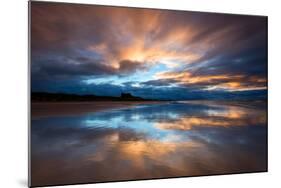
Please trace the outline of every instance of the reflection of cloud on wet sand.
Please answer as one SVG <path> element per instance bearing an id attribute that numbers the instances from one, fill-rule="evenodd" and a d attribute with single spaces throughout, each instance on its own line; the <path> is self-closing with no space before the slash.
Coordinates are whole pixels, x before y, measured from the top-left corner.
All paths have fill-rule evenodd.
<path id="1" fill-rule="evenodd" d="M 187 130 L 191 130 L 194 127 L 200 126 L 203 127 L 214 126 L 214 127 L 218 126 L 227 127 L 235 126 L 239 126 L 258 125 L 266 123 L 266 113 L 262 110 L 256 110 L 250 109 L 234 106 L 230 106 L 226 108 L 219 110 L 206 110 L 206 116 L 192 116 L 182 117 L 175 120 L 163 122 L 159 122 L 155 123 L 155 127 L 161 129 Z"/>

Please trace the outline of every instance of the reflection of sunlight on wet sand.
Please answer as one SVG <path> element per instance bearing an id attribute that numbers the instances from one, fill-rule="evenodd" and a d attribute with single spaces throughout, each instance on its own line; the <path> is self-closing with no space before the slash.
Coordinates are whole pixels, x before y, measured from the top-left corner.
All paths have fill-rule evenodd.
<path id="1" fill-rule="evenodd" d="M 175 142 L 164 142 L 153 140 L 149 140 L 151 141 L 144 141 L 130 142 L 122 143 L 120 146 L 120 152 L 123 157 L 134 162 L 134 166 L 135 165 L 141 168 L 145 167 L 147 162 L 147 159 L 152 160 L 156 162 L 166 164 L 164 165 L 169 165 L 168 162 L 169 161 L 171 156 L 177 153 L 178 153 L 179 149 L 183 149 L 183 147 L 187 153 L 189 149 L 202 147 L 203 145 L 199 143 L 193 142 L 192 141 L 179 143 Z M 172 168 L 179 168 L 177 164 L 178 162 L 177 160 L 173 160 L 173 163 L 169 166 Z"/>
<path id="2" fill-rule="evenodd" d="M 171 157 L 175 155 L 180 151 L 187 152 L 194 149 L 199 150 L 203 149 L 204 144 L 197 142 L 190 141 L 184 142 L 177 142 L 165 140 L 166 141 L 152 140 L 126 141 L 126 142 L 114 140 L 117 142 L 111 144 L 114 148 L 114 154 L 118 153 L 121 158 L 120 160 L 131 161 L 133 166 L 141 169 L 147 166 L 148 161 L 153 161 L 157 163 L 169 166 L 174 169 L 182 170 L 182 166 L 179 165 L 179 159 L 174 158 L 171 161 Z M 87 157 L 86 160 L 90 161 L 101 162 L 106 161 L 109 155 L 112 155 L 112 153 L 108 151 L 109 150 L 104 148 L 98 152 Z M 110 143 L 112 142 L 111 138 L 108 138 Z"/>
<path id="3" fill-rule="evenodd" d="M 137 141 L 127 142 L 121 143 L 120 148 L 120 150 L 123 154 L 133 156 L 144 156 L 142 155 L 152 156 L 156 159 L 161 156 L 174 151 L 179 147 L 198 147 L 202 146 L 201 144 L 193 142 L 185 142 L 181 143 L 173 142 L 165 142 L 154 140 L 151 140 L 147 141 Z"/>

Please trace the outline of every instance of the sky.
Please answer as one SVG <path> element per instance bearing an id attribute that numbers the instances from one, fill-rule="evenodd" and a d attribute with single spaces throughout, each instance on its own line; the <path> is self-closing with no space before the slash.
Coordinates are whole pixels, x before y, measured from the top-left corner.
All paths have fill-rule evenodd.
<path id="1" fill-rule="evenodd" d="M 121 92 L 129 92 L 136 96 L 154 99 L 172 99 L 231 98 L 236 97 L 241 98 L 265 97 L 267 92 L 267 17 L 208 13 L 184 11 L 177 11 L 98 6 L 73 4 L 38 2 L 31 2 L 31 92 L 73 93 L 78 94 L 88 94 L 112 96 L 119 96 Z"/>

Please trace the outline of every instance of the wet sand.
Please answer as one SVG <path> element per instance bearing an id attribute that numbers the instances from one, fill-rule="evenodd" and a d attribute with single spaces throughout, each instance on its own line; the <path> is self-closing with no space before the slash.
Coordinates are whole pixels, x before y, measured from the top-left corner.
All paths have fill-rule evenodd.
<path id="1" fill-rule="evenodd" d="M 134 107 L 134 106 L 138 105 L 153 104 L 166 103 L 168 102 L 160 101 L 108 101 L 104 101 L 100 102 L 32 102 L 31 105 L 31 117 L 32 119 L 37 118 L 47 117 L 60 116 L 66 116 L 77 115 L 87 113 L 98 112 L 107 110 L 118 109 Z"/>
<path id="2" fill-rule="evenodd" d="M 96 182 L 131 180 L 188 176 L 210 175 L 267 171 L 267 113 L 266 102 L 246 101 L 206 101 L 161 102 L 144 101 L 146 102 L 121 102 L 37 103 L 33 103 L 33 112 L 37 115 L 31 119 L 31 180 L 33 186 L 40 186 Z"/>

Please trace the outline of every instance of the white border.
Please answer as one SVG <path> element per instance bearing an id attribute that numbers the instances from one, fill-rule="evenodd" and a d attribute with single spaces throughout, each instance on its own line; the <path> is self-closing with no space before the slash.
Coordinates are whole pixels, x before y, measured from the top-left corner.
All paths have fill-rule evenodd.
<path id="1" fill-rule="evenodd" d="M 269 16 L 269 172 L 265 173 L 232 175 L 216 176 L 185 178 L 157 180 L 95 184 L 68 186 L 71 187 L 93 187 L 108 188 L 112 187 L 119 188 L 125 188 L 134 187 L 138 188 L 147 187 L 191 187 L 195 188 L 202 187 L 214 188 L 225 187 L 231 188 L 244 187 L 280 187 L 280 180 L 279 182 L 281 161 L 280 139 L 281 127 L 279 118 L 280 114 L 281 80 L 280 75 L 281 66 L 280 57 L 280 36 L 281 32 L 280 23 L 280 6 L 277 1 L 273 0 L 211 0 L 175 0 L 171 1 L 157 0 L 67 0 L 67 2 L 78 3 L 113 5 L 137 7 L 170 9 L 200 11 L 244 14 L 265 15 Z M 27 187 L 27 140 L 28 104 L 27 100 L 28 96 L 28 87 L 27 83 L 28 75 L 28 68 L 27 63 L 28 55 L 27 51 L 28 43 L 27 37 L 28 3 L 24 0 L 7 0 L 1 2 L 0 19 L 1 27 L 0 31 L 1 51 L 1 75 L 0 84 L 1 88 L 0 105 L 1 109 L 0 140 L 1 155 L 0 162 L 0 187 Z M 57 2 L 66 2 L 61 0 L 57 0 Z"/>

